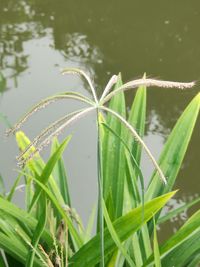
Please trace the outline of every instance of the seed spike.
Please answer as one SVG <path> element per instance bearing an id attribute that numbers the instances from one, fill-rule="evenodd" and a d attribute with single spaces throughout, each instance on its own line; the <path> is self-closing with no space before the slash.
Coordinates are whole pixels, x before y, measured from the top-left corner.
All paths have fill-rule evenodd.
<path id="1" fill-rule="evenodd" d="M 49 134 L 50 134 L 59 127 L 59 125 L 63 123 L 69 119 L 71 117 L 76 114 L 80 112 L 85 109 L 81 109 L 70 113 L 63 117 L 58 120 L 57 120 L 51 124 L 46 128 L 37 136 L 34 139 L 26 148 L 27 149 L 23 150 L 21 154 L 16 158 L 18 162 L 19 161 L 22 160 L 23 156 L 29 151 L 32 146 L 37 146 L 43 138 Z"/>
<path id="2" fill-rule="evenodd" d="M 40 145 L 36 147 L 34 151 L 25 159 L 20 160 L 18 163 L 19 166 L 23 166 L 30 160 L 36 155 L 34 154 L 41 152 L 44 148 L 45 147 L 52 141 L 54 137 L 56 137 L 61 134 L 64 129 L 68 126 L 82 117 L 83 117 L 88 113 L 97 108 L 95 107 L 88 107 L 90 108 L 86 108 L 80 112 L 71 117 L 70 119 L 65 122 L 58 128 L 54 131 L 46 138 L 45 139 Z"/>
<path id="3" fill-rule="evenodd" d="M 92 102 L 80 94 L 74 93 L 68 92 L 70 93 L 65 93 L 49 97 L 41 101 L 32 108 L 28 113 L 26 113 L 24 117 L 15 124 L 13 128 L 11 128 L 6 131 L 6 135 L 14 134 L 18 129 L 20 129 L 23 124 L 34 114 L 40 110 L 47 107 L 48 105 L 53 103 L 59 100 L 70 99 L 78 100 L 79 101 L 92 105 Z"/>
<path id="4" fill-rule="evenodd" d="M 118 77 L 117 75 L 113 75 L 110 79 L 106 86 L 100 99 L 100 102 L 103 98 L 104 100 L 104 97 L 108 94 L 111 89 L 113 85 L 117 83 Z"/>
<path id="5" fill-rule="evenodd" d="M 110 93 L 103 99 L 102 104 L 102 105 L 104 104 L 117 94 L 122 91 L 127 91 L 125 90 L 132 89 L 140 87 L 138 86 L 143 86 L 150 87 L 152 86 L 164 88 L 172 88 L 185 89 L 192 88 L 195 84 L 195 82 L 189 82 L 187 83 L 179 82 L 165 81 L 153 79 L 144 79 L 144 78 L 142 79 L 134 80 L 127 83 L 126 83 Z"/>
<path id="6" fill-rule="evenodd" d="M 94 99 L 96 104 L 98 103 L 97 94 L 96 96 L 96 91 L 89 76 L 82 70 L 77 68 L 66 68 L 62 70 L 62 74 L 64 75 L 65 74 L 79 74 L 79 75 L 84 77 L 88 83 L 92 93 Z"/>

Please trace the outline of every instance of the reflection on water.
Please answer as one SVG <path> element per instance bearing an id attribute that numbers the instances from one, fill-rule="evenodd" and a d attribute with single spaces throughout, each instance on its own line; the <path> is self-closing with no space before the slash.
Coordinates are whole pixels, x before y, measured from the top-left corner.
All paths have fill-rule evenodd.
<path id="1" fill-rule="evenodd" d="M 6 79 L 0 71 L 0 96 L 6 89 Z"/>
<path id="2" fill-rule="evenodd" d="M 24 53 L 23 45 L 25 41 L 41 36 L 42 32 L 42 28 L 36 23 L 32 23 L 34 12 L 31 12 L 30 7 L 25 1 L 2 1 L 1 5 L 0 22 L 0 66 L 7 78 L 9 78 L 9 83 L 10 87 L 13 87 L 12 80 L 14 82 L 14 86 L 17 87 L 17 79 L 20 74 L 28 68 L 28 63 L 27 61 L 28 55 Z"/>
<path id="3" fill-rule="evenodd" d="M 92 65 L 98 63 L 102 63 L 102 61 L 100 51 L 97 47 L 91 47 L 87 40 L 87 36 L 83 35 L 79 33 L 74 33 L 72 34 L 66 34 L 65 37 L 63 49 L 61 49 L 61 50 L 66 58 L 78 63 L 85 62 L 85 64 Z"/>
<path id="4" fill-rule="evenodd" d="M 12 90 L 0 90 L 5 92 L 0 98 L 0 112 L 8 116 L 13 123 L 31 105 L 46 96 L 61 90 L 80 90 L 88 95 L 90 93 L 84 89 L 85 85 L 77 78 L 70 76 L 64 78 L 59 76 L 59 68 L 67 66 L 81 67 L 92 75 L 99 94 L 112 74 L 116 74 L 121 70 L 124 80 L 129 80 L 142 75 L 146 73 L 162 79 L 183 81 L 198 80 L 200 76 L 200 35 L 198 35 L 200 19 L 200 2 L 196 0 L 186 1 L 164 1 L 156 0 L 152 1 L 120 0 L 103 1 L 85 0 L 70 1 L 62 0 L 26 0 L 0 0 L 0 71 L 6 79 L 6 87 Z M 148 99 L 146 141 L 158 158 L 163 143 L 182 111 L 198 90 L 198 88 L 185 92 L 174 90 L 162 90 L 157 88 L 148 90 Z M 200 127 L 198 123 L 198 128 L 195 132 L 177 184 L 190 197 L 199 191 L 195 182 L 198 178 L 199 167 L 198 159 L 200 155 L 198 144 Z M 9 165 L 14 166 L 14 157 L 16 153 L 14 140 L 11 147 L 12 153 L 8 151 L 6 141 L 0 141 L 0 147 L 6 151 L 4 157 L 10 158 L 9 164 L 1 157 L 0 164 L 0 170 L 6 178 L 14 175 L 6 171 Z M 56 116 L 69 106 L 59 108 L 47 115 L 32 122 L 31 134 L 45 121 Z M 86 174 L 89 183 L 94 180 L 95 166 L 91 173 Z M 150 163 L 145 161 L 147 179 L 151 170 Z M 87 146 L 83 144 L 81 134 L 78 146 L 87 150 Z M 130 106 L 134 93 L 127 94 L 127 100 Z M 92 155 L 90 165 L 96 165 Z M 80 161 L 80 166 L 84 169 L 83 157 Z M 92 133 L 86 130 L 88 135 L 95 134 L 95 126 Z M 78 178 L 83 172 L 70 171 L 75 172 Z M 0 126 L 0 134 L 3 135 L 3 130 Z M 82 124 L 81 133 L 85 130 Z M 179 193 L 181 198 L 185 193 Z M 27 132 L 31 133 L 28 125 Z M 71 148 L 70 153 L 74 153 Z"/>

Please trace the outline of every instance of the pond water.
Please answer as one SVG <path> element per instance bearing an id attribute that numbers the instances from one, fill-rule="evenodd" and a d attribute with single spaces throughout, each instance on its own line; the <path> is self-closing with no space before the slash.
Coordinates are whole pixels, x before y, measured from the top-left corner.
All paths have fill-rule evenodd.
<path id="1" fill-rule="evenodd" d="M 78 67 L 88 72 L 92 78 L 100 96 L 106 83 L 112 74 L 122 73 L 123 81 L 141 77 L 145 71 L 148 76 L 167 80 L 184 81 L 198 80 L 200 76 L 200 38 L 198 34 L 200 22 L 200 2 L 196 0 L 184 1 L 180 0 L 172 1 L 155 0 L 151 1 L 121 0 L 100 1 L 94 0 L 57 0 L 26 0 L 0 0 L 0 70 L 6 79 L 6 89 L 0 93 L 0 113 L 5 114 L 12 125 L 32 105 L 41 99 L 57 92 L 69 90 L 81 92 L 90 97 L 87 86 L 78 77 L 60 75 L 60 70 L 64 67 Z M 65 153 L 65 158 L 74 205 L 86 221 L 97 195 L 96 160 L 96 142 L 95 117 L 92 115 L 73 126 L 65 134 L 72 133 L 73 137 Z M 198 86 L 188 91 L 148 89 L 148 102 L 145 141 L 157 159 L 168 135 L 180 114 L 199 89 Z M 199 164 L 200 152 L 199 145 L 200 125 L 198 121 L 191 143 L 176 185 L 180 190 L 171 205 L 176 206 L 193 198 L 199 194 Z M 16 166 L 15 157 L 18 153 L 14 138 L 4 139 L 5 125 L 0 121 L 0 172 L 6 182 L 6 187 L 8 191 L 16 176 Z M 61 115 L 80 106 L 74 102 L 68 101 L 45 110 L 34 116 L 23 129 L 31 139 L 44 127 Z M 144 155 L 143 160 L 147 180 L 152 170 L 152 165 Z M 127 97 L 128 104 L 132 102 L 134 93 L 129 93 Z M 22 192 L 18 192 L 16 201 L 20 202 Z"/>

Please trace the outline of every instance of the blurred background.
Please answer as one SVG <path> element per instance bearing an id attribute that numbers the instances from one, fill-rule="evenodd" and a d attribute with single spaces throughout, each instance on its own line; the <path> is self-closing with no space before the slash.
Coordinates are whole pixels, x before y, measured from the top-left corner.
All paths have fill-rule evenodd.
<path id="1" fill-rule="evenodd" d="M 5 180 L 7 192 L 17 176 L 17 167 L 15 158 L 18 152 L 14 137 L 4 138 L 6 123 L 14 124 L 29 108 L 29 107 L 43 98 L 56 93 L 69 90 L 81 92 L 90 97 L 87 85 L 77 77 L 71 75 L 62 76 L 59 71 L 64 67 L 78 67 L 84 70 L 91 76 L 99 96 L 112 75 L 121 72 L 124 81 L 128 81 L 142 76 L 145 71 L 148 77 L 153 77 L 166 80 L 185 81 L 200 80 L 200 37 L 199 33 L 200 17 L 200 2 L 196 0 L 185 1 L 181 0 L 154 0 L 150 1 L 138 0 L 100 0 L 54 0 L 0 0 L 0 115 L 0 174 Z M 68 134 L 72 134 L 73 138 L 64 154 L 74 206 L 82 216 L 85 223 L 97 197 L 96 142 L 96 127 L 94 115 L 90 115 L 79 123 L 72 126 L 62 137 Z M 148 89 L 147 119 L 146 124 L 145 141 L 157 159 L 166 139 L 184 108 L 199 90 L 199 85 L 187 91 L 171 90 L 152 88 Z M 176 185 L 180 190 L 175 199 L 169 203 L 171 207 L 178 206 L 190 200 L 199 195 L 199 167 L 200 151 L 199 147 L 200 125 L 198 121 Z M 31 139 L 39 133 L 41 129 L 60 116 L 81 106 L 75 102 L 71 101 L 66 101 L 59 104 L 55 104 L 37 114 L 22 128 Z M 145 154 L 142 160 L 145 178 L 149 180 L 153 168 Z M 187 217 L 188 213 L 182 213 L 166 232 L 174 231 Z M 128 109 L 131 104 L 135 93 L 130 91 L 127 95 Z M 19 191 L 16 195 L 16 202 L 22 205 L 23 192 Z M 41 154 L 47 158 L 49 154 L 49 148 Z"/>

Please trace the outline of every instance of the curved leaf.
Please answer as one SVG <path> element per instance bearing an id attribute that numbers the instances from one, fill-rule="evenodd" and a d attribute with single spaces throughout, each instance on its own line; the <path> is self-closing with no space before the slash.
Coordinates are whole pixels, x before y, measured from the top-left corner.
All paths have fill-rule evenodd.
<path id="1" fill-rule="evenodd" d="M 187 261 L 195 252 L 199 250 L 200 228 L 200 210 L 190 217 L 184 225 L 170 238 L 161 246 L 160 247 L 160 253 L 162 265 L 164 267 L 169 267 L 173 266 L 180 267 L 184 266 Z M 152 264 L 154 260 L 152 255 L 147 261 L 144 266 L 148 266 Z"/>
<path id="2" fill-rule="evenodd" d="M 115 138 L 112 133 L 107 131 L 104 133 L 103 144 L 102 156 L 103 162 L 103 191 L 110 218 L 113 220 L 122 215 L 124 186 L 125 174 L 124 169 L 125 165 L 125 161 L 124 152 L 123 146 L 119 140 Z M 126 113 L 124 93 L 120 93 L 112 99 L 109 105 L 110 108 L 116 111 L 124 117 Z M 125 133 L 124 128 L 118 120 L 112 116 L 108 114 L 106 118 L 106 122 L 112 130 L 116 132 L 119 136 L 123 138 Z M 108 203 L 107 202 L 109 194 L 111 199 L 113 200 L 113 215 Z M 117 83 L 114 90 L 123 84 L 122 83 L 121 77 L 119 74 Z"/>
<path id="3" fill-rule="evenodd" d="M 159 195 L 171 190 L 175 182 L 177 175 L 182 163 L 193 131 L 199 113 L 200 105 L 200 92 L 191 102 L 187 107 L 177 122 L 170 135 L 164 147 L 159 160 L 158 163 L 163 172 L 167 178 L 167 184 L 165 187 L 160 181 L 159 176 L 155 171 L 152 177 L 150 184 L 145 195 L 145 199 L 149 200 Z"/>
<path id="4" fill-rule="evenodd" d="M 155 213 L 163 207 L 166 203 L 176 192 L 171 192 L 169 193 L 154 199 L 150 201 L 144 205 L 144 216 L 141 216 L 143 207 L 139 207 L 134 209 L 125 215 L 119 218 L 114 222 L 113 221 L 113 226 L 118 236 L 122 242 L 129 238 L 133 234 L 145 223 L 154 216 Z M 70 266 L 75 267 L 91 267 L 98 263 L 100 259 L 100 234 L 98 234 L 87 243 L 69 260 Z M 107 228 L 104 231 L 104 238 L 105 242 L 104 246 L 105 250 L 105 256 L 112 252 L 116 249 L 116 245 L 111 236 Z"/>

